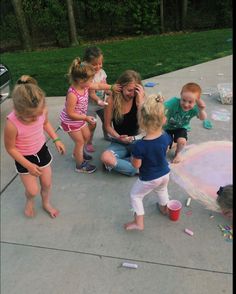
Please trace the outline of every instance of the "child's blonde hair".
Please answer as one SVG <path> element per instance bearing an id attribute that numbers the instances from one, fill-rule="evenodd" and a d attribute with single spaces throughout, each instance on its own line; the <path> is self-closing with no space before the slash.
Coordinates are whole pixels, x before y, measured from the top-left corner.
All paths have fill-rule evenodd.
<path id="1" fill-rule="evenodd" d="M 186 84 L 182 87 L 181 94 L 182 96 L 182 93 L 188 91 L 193 93 L 197 93 L 198 95 L 198 99 L 200 98 L 202 90 L 200 86 L 197 83 L 191 82 Z"/>
<path id="2" fill-rule="evenodd" d="M 117 80 L 116 83 L 121 85 L 121 87 L 127 86 L 128 84 L 133 83 L 137 84 L 142 85 L 141 78 L 141 76 L 136 72 L 132 70 L 125 70 L 127 71 L 123 72 Z M 113 104 L 114 102 L 113 109 L 113 115 L 116 122 L 120 121 L 123 119 L 122 108 L 122 104 L 123 96 L 122 92 L 118 92 L 120 93 L 114 93 L 113 96 Z"/>
<path id="3" fill-rule="evenodd" d="M 162 95 L 160 94 L 151 94 L 153 95 L 149 95 L 142 105 L 138 114 L 138 118 L 139 124 L 140 129 L 144 131 L 153 130 L 153 131 L 157 130 L 161 128 L 165 122 L 165 109 L 163 103 L 162 103 L 164 99 Z"/>
<path id="4" fill-rule="evenodd" d="M 21 115 L 27 114 L 36 109 L 43 100 L 43 106 L 45 103 L 45 94 L 42 89 L 38 86 L 37 82 L 35 79 L 28 75 L 22 75 L 18 80 L 13 90 L 12 95 L 13 102 L 14 108 L 17 113 Z"/>
<path id="5" fill-rule="evenodd" d="M 83 63 L 79 57 L 78 57 L 74 59 L 69 68 L 68 75 L 70 83 L 74 82 L 78 82 L 78 80 L 86 81 L 94 77 L 95 73 L 95 71 L 92 65 L 85 63 Z"/>

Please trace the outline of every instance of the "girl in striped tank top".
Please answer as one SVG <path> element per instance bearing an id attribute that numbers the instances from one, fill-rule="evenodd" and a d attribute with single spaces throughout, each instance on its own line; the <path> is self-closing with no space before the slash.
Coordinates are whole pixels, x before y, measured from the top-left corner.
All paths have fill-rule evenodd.
<path id="1" fill-rule="evenodd" d="M 74 143 L 73 157 L 75 158 L 76 164 L 75 171 L 78 172 L 92 173 L 96 170 L 95 166 L 87 162 L 93 158 L 85 152 L 84 148 L 90 137 L 90 132 L 88 124 L 95 125 L 94 117 L 86 115 L 88 106 L 88 96 L 89 90 L 107 90 L 120 91 L 120 85 L 109 85 L 106 83 L 97 83 L 93 82 L 95 71 L 92 65 L 84 63 L 83 64 L 78 56 L 73 61 L 69 69 L 68 76 L 71 84 L 68 90 L 64 107 L 60 114 L 61 126 L 64 131 L 70 136 Z"/>

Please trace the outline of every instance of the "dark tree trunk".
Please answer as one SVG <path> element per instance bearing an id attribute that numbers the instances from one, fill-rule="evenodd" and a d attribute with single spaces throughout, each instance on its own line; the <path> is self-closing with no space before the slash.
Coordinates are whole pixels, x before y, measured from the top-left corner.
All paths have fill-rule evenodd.
<path id="1" fill-rule="evenodd" d="M 69 20 L 70 36 L 70 40 L 72 45 L 77 45 L 79 43 L 77 37 L 76 25 L 75 20 L 73 6 L 73 0 L 67 0 L 68 16 Z"/>
<path id="2" fill-rule="evenodd" d="M 12 0 L 13 8 L 14 6 L 15 15 L 16 17 L 21 39 L 24 49 L 31 51 L 32 50 L 32 46 L 31 39 L 27 25 L 24 13 L 22 6 L 22 1 L 20 0 Z"/>
<path id="3" fill-rule="evenodd" d="M 164 0 L 160 0 L 160 24 L 161 22 L 160 26 L 162 27 L 160 27 L 161 33 L 164 33 L 165 30 L 164 25 L 164 2 L 163 4 Z"/>

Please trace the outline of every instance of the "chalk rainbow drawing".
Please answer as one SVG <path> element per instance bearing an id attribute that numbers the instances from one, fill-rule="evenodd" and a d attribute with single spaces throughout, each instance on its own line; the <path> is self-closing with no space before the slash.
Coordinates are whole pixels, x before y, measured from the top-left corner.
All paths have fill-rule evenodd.
<path id="1" fill-rule="evenodd" d="M 178 184 L 194 199 L 200 202 L 208 209 L 219 212 L 220 210 L 216 202 L 217 192 L 220 186 L 222 186 L 233 183 L 232 165 L 232 142 L 228 141 L 209 141 L 196 145 L 192 145 L 183 152 L 183 161 L 177 164 L 171 164 L 171 178 Z"/>

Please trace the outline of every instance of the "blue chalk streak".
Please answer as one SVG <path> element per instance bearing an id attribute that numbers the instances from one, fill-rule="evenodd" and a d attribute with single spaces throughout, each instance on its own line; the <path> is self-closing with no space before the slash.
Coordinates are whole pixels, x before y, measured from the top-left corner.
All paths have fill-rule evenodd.
<path id="1" fill-rule="evenodd" d="M 154 87 L 157 83 L 152 82 L 148 82 L 143 86 L 148 87 Z"/>

